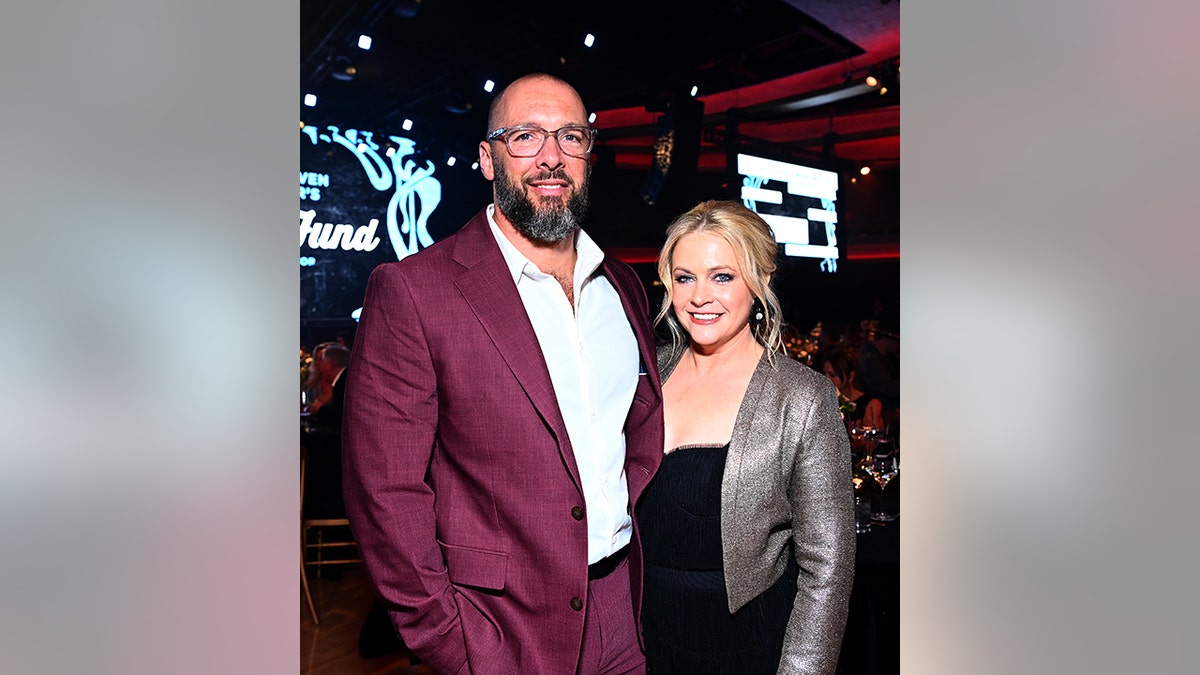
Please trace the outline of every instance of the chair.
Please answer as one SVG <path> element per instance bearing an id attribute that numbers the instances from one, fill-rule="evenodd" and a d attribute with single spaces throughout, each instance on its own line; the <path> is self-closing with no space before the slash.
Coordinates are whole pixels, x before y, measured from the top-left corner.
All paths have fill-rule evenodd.
<path id="1" fill-rule="evenodd" d="M 301 450 L 300 475 L 300 496 L 301 528 L 300 569 L 300 574 L 304 596 L 308 605 L 315 625 L 319 625 L 319 620 L 311 594 L 307 578 L 305 560 L 306 555 L 303 517 L 304 491 L 306 463 L 305 452 L 302 445 Z"/>
<path id="2" fill-rule="evenodd" d="M 302 447 L 301 454 L 301 576 L 306 598 L 315 624 L 319 625 L 319 618 L 309 590 L 306 569 L 310 566 L 317 566 L 319 576 L 322 566 L 334 564 L 350 564 L 362 562 L 343 506 L 331 508 L 320 508 L 329 502 L 311 497 L 308 505 L 305 501 L 306 487 L 320 488 L 322 483 L 316 482 L 309 486 L 311 478 L 307 473 L 309 464 L 307 450 Z M 327 542 L 325 532 L 331 529 L 335 536 Z M 306 507 L 314 507 L 316 512 L 310 516 L 306 511 Z M 340 484 L 340 476 L 336 482 Z"/>

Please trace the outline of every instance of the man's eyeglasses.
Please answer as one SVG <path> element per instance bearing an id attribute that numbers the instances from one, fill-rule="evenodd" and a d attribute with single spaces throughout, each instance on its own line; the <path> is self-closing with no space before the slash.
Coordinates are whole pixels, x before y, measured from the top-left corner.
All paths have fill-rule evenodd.
<path id="1" fill-rule="evenodd" d="M 586 158 L 592 149 L 597 130 L 591 127 L 576 125 L 567 125 L 551 132 L 536 126 L 522 126 L 496 129 L 486 136 L 486 141 L 503 140 L 512 156 L 520 158 L 534 157 L 540 153 L 548 137 L 553 135 L 563 153 L 573 157 Z"/>

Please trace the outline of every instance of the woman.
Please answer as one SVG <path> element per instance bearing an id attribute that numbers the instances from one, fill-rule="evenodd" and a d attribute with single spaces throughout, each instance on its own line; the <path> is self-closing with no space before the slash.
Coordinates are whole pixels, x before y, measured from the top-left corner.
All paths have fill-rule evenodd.
<path id="1" fill-rule="evenodd" d="M 782 353 L 779 302 L 769 286 L 777 248 L 768 226 L 757 214 L 734 202 L 709 201 L 701 203 L 672 223 L 657 268 L 667 291 L 656 323 L 665 324 L 672 341 L 658 352 L 663 385 L 666 457 L 637 509 L 646 565 L 643 616 L 649 673 L 834 673 L 841 644 L 853 574 L 855 542 L 849 448 L 834 389 L 828 379 Z"/>
<path id="2" fill-rule="evenodd" d="M 855 404 L 854 409 L 844 415 L 848 426 L 868 427 L 884 431 L 883 408 L 880 399 L 869 396 L 859 388 L 857 374 L 859 362 L 857 354 L 852 347 L 842 344 L 836 344 L 830 348 L 823 358 L 823 372 L 832 382 L 843 397 Z"/>

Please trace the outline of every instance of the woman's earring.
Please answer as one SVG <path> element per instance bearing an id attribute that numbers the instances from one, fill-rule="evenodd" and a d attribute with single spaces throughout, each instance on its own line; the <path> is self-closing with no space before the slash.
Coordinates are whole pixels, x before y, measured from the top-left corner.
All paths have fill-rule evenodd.
<path id="1" fill-rule="evenodd" d="M 753 320 L 757 322 L 763 321 L 764 317 L 764 310 L 761 302 L 757 297 L 754 301 L 752 310 L 753 314 Z"/>

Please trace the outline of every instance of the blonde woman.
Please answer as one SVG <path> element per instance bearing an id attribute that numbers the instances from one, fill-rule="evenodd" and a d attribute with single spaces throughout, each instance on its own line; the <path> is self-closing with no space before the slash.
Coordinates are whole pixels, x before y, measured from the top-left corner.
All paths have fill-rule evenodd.
<path id="1" fill-rule="evenodd" d="M 665 459 L 636 509 L 646 565 L 643 622 L 649 673 L 833 673 L 837 664 L 853 577 L 855 541 L 849 445 L 839 413 L 836 391 L 828 379 L 782 352 L 780 305 L 770 286 L 777 248 L 768 225 L 755 213 L 735 202 L 710 201 L 699 204 L 670 225 L 657 269 L 667 291 L 657 321 L 672 337 L 657 355 L 664 387 Z"/>

